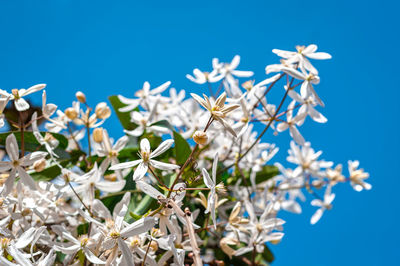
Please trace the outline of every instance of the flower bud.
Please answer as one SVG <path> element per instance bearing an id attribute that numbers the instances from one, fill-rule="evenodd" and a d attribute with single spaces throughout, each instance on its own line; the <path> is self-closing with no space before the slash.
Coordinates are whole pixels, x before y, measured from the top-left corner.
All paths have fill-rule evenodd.
<path id="1" fill-rule="evenodd" d="M 86 103 L 86 97 L 84 93 L 80 91 L 76 92 L 76 95 L 75 95 L 78 101 L 82 103 Z"/>
<path id="2" fill-rule="evenodd" d="M 202 144 L 202 145 L 207 143 L 208 139 L 208 137 L 206 133 L 202 131 L 196 131 L 193 136 L 193 140 L 198 144 Z"/>
<path id="3" fill-rule="evenodd" d="M 23 216 L 27 216 L 31 214 L 32 212 L 30 209 L 26 208 L 23 210 L 22 209 L 21 215 Z"/>
<path id="4" fill-rule="evenodd" d="M 33 165 L 33 167 L 36 172 L 40 172 L 44 170 L 46 166 L 46 160 L 44 159 L 40 159 L 42 160 L 35 161 Z"/>
<path id="5" fill-rule="evenodd" d="M 100 102 L 102 103 L 97 104 L 95 111 L 96 115 L 99 119 L 106 119 L 111 116 L 111 111 L 110 109 L 105 102 Z"/>
<path id="6" fill-rule="evenodd" d="M 113 182 L 117 181 L 117 175 L 114 173 L 106 175 L 105 174 L 104 179 L 107 181 Z"/>
<path id="7" fill-rule="evenodd" d="M 318 189 L 322 188 L 323 185 L 323 181 L 319 180 L 313 180 L 312 182 L 312 186 Z"/>
<path id="8" fill-rule="evenodd" d="M 150 247 L 153 251 L 154 252 L 158 250 L 158 245 L 156 241 L 152 241 L 150 244 Z"/>
<path id="9" fill-rule="evenodd" d="M 65 114 L 69 119 L 73 120 L 73 119 L 77 118 L 78 114 L 77 112 L 74 108 L 70 107 L 65 110 Z"/>
<path id="10" fill-rule="evenodd" d="M 93 135 L 93 140 L 98 143 L 101 143 L 103 140 L 103 129 L 101 128 L 95 128 L 93 131 L 92 137 Z"/>
<path id="11" fill-rule="evenodd" d="M 249 80 L 245 82 L 242 84 L 242 87 L 248 91 L 249 91 L 253 88 L 254 84 L 254 80 Z"/>
<path id="12" fill-rule="evenodd" d="M 275 245 L 280 243 L 282 241 L 279 239 L 275 239 L 277 240 L 271 240 L 270 243 Z"/>

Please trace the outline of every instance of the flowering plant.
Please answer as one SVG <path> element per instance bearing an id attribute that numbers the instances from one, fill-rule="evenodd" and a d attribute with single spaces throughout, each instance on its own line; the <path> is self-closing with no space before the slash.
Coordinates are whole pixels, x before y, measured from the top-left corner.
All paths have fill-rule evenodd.
<path id="1" fill-rule="evenodd" d="M 300 133 L 299 128 L 308 117 L 319 124 L 328 121 L 316 108 L 324 105 L 313 86 L 320 82 L 318 72 L 309 59 L 330 59 L 329 53 L 317 52 L 317 45 L 296 46 L 297 52 L 273 50 L 281 59 L 279 64 L 267 65 L 266 70 L 267 78 L 259 83 L 248 79 L 254 72 L 237 70 L 241 58 L 236 55 L 230 63 L 223 63 L 216 59 L 212 61 L 212 72 L 205 72 L 195 69 L 188 79 L 209 89 L 209 95 L 190 94 L 170 88 L 168 97 L 165 92 L 171 83 L 167 82 L 153 89 L 147 81 L 132 99 L 120 95 L 110 96 L 109 100 L 124 130 L 124 136 L 115 141 L 101 125 L 111 114 L 111 108 L 104 102 L 91 106 L 84 93 L 78 92 L 72 106 L 61 112 L 57 106 L 46 101 L 45 83 L 25 89 L 0 90 L 0 128 L 7 122 L 13 131 L 0 133 L 1 158 L 0 167 L 1 182 L 0 203 L 0 265 L 186 265 L 222 265 L 226 264 L 266 265 L 274 260 L 269 244 L 278 244 L 284 236 L 281 212 L 301 213 L 306 193 L 314 197 L 310 204 L 318 208 L 311 218 L 312 225 L 319 221 L 325 210 L 330 210 L 335 196 L 332 190 L 340 183 L 349 183 L 356 191 L 369 190 L 372 186 L 364 181 L 369 177 L 359 166 L 359 161 L 348 161 L 348 175 L 342 174 L 342 165 L 320 159 L 322 151 L 316 152 Z M 268 129 L 276 134 L 288 130 L 292 140 L 287 161 L 295 166 L 287 167 L 272 158 L 279 150 L 275 144 L 263 142 Z M 42 107 L 34 109 L 24 97 L 39 91 L 43 92 Z M 282 92 L 281 101 L 276 105 L 266 100 L 272 89 Z"/>

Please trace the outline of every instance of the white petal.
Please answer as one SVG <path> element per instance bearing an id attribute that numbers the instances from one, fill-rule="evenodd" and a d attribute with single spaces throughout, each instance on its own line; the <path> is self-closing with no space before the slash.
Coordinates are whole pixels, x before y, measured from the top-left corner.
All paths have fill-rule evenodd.
<path id="1" fill-rule="evenodd" d="M 15 106 L 18 111 L 23 111 L 28 110 L 30 106 L 29 105 L 23 98 L 18 98 L 20 99 L 15 99 L 14 102 Z"/>
<path id="2" fill-rule="evenodd" d="M 144 127 L 141 125 L 137 126 L 134 130 L 124 130 L 124 134 L 125 133 L 132 136 L 137 137 L 141 136 L 142 135 L 144 131 Z"/>
<path id="3" fill-rule="evenodd" d="M 304 145 L 305 141 L 303 137 L 295 126 L 291 126 L 289 127 L 290 133 L 290 134 L 295 141 L 300 145 Z"/>
<path id="4" fill-rule="evenodd" d="M 126 182 L 125 180 L 122 180 L 113 182 L 108 181 L 104 181 L 96 182 L 95 185 L 99 190 L 106 192 L 112 192 L 110 193 L 121 191 L 124 187 Z"/>
<path id="5" fill-rule="evenodd" d="M 118 170 L 125 169 L 133 167 L 137 165 L 143 161 L 142 159 L 138 159 L 138 160 L 116 164 L 110 167 L 109 169 L 112 170 Z"/>
<path id="6" fill-rule="evenodd" d="M 210 189 L 214 187 L 215 185 L 211 179 L 206 169 L 203 168 L 202 170 L 203 178 L 204 182 L 209 189 L 210 187 Z"/>
<path id="7" fill-rule="evenodd" d="M 6 149 L 7 153 L 10 158 L 11 162 L 12 161 L 18 160 L 19 156 L 18 151 L 19 153 L 19 150 L 15 135 L 13 134 L 11 134 L 7 136 L 6 141 Z"/>
<path id="8" fill-rule="evenodd" d="M 128 237 L 141 234 L 148 231 L 149 230 L 154 227 L 154 226 L 156 222 L 156 218 L 152 217 L 145 217 L 135 222 L 124 228 L 121 232 L 121 236 L 124 237 Z"/>
<path id="9" fill-rule="evenodd" d="M 148 168 L 148 164 L 143 162 L 142 161 L 136 169 L 133 176 L 133 180 L 137 181 L 138 180 L 142 178 L 147 172 Z"/>
<path id="10" fill-rule="evenodd" d="M 87 259 L 91 262 L 95 264 L 106 264 L 106 262 L 101 260 L 96 256 L 86 247 L 84 247 L 83 250 Z"/>
<path id="11" fill-rule="evenodd" d="M 32 227 L 27 230 L 20 236 L 15 244 L 15 247 L 19 249 L 25 248 L 28 245 L 33 241 L 35 235 L 36 229 L 35 227 Z"/>
<path id="12" fill-rule="evenodd" d="M 324 52 L 317 52 L 315 53 L 307 54 L 307 58 L 308 57 L 312 59 L 317 59 L 321 60 L 330 59 L 333 57 L 329 54 Z"/>
<path id="13" fill-rule="evenodd" d="M 156 150 L 155 150 L 150 154 L 150 158 L 153 158 L 158 156 L 163 153 L 167 150 L 173 145 L 174 141 L 173 139 L 170 139 L 163 142 L 158 146 Z"/>
<path id="14" fill-rule="evenodd" d="M 142 152 L 145 152 L 150 153 L 150 144 L 147 138 L 145 138 L 141 140 L 140 144 L 140 148 Z"/>
<path id="15" fill-rule="evenodd" d="M 171 164 L 157 161 L 155 160 L 150 160 L 150 164 L 154 167 L 158 169 L 165 170 L 172 170 L 180 168 L 180 166 L 178 165 Z"/>
<path id="16" fill-rule="evenodd" d="M 20 181 L 22 181 L 22 183 L 30 188 L 30 189 L 35 190 L 36 190 L 36 185 L 32 178 L 22 167 L 18 166 L 17 168 L 18 174 L 20 178 Z"/>
<path id="17" fill-rule="evenodd" d="M 30 94 L 41 90 L 45 88 L 46 86 L 46 84 L 39 84 L 32 86 L 23 92 L 21 96 L 25 96 Z"/>
<path id="18" fill-rule="evenodd" d="M 318 209 L 311 218 L 311 224 L 314 224 L 318 222 L 322 216 L 323 212 L 323 209 Z"/>
<path id="19" fill-rule="evenodd" d="M 158 197 L 165 198 L 165 196 L 160 192 L 152 186 L 143 181 L 137 181 L 136 184 L 138 188 L 151 197 L 158 200 L 160 198 Z"/>

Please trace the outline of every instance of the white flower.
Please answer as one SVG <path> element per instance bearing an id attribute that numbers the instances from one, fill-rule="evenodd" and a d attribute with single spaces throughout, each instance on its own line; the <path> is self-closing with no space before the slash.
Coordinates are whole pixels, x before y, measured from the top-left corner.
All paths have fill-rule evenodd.
<path id="1" fill-rule="evenodd" d="M 11 161 L 4 161 L 0 162 L 0 172 L 8 171 L 11 170 L 7 179 L 4 184 L 3 189 L 1 193 L 4 196 L 8 195 L 12 190 L 17 173 L 20 178 L 20 181 L 25 185 L 34 190 L 36 189 L 36 185 L 32 178 L 26 171 L 24 168 L 33 165 L 33 163 L 46 157 L 47 153 L 45 152 L 34 152 L 27 155 L 19 159 L 19 150 L 16 138 L 14 134 L 10 134 L 6 139 L 6 150 L 9 157 Z"/>
<path id="2" fill-rule="evenodd" d="M 223 127 L 235 137 L 237 137 L 236 133 L 233 129 L 228 123 L 225 119 L 226 115 L 237 108 L 241 106 L 237 104 L 225 105 L 226 97 L 226 93 L 224 92 L 217 98 L 215 102 L 214 102 L 212 98 L 210 100 L 204 93 L 203 95 L 204 99 L 197 95 L 198 94 L 191 93 L 191 95 L 197 102 L 211 113 L 212 117 L 223 125 Z"/>
<path id="3" fill-rule="evenodd" d="M 363 171 L 365 170 L 361 169 L 358 169 L 359 165 L 359 161 L 355 160 L 357 161 L 348 161 L 348 167 L 350 175 L 350 179 L 352 187 L 357 191 L 362 191 L 363 189 L 368 190 L 369 190 L 373 187 L 370 184 L 365 182 L 364 180 L 368 178 L 369 174 Z"/>
<path id="4" fill-rule="evenodd" d="M 18 111 L 24 111 L 28 109 L 30 107 L 23 97 L 35 92 L 39 91 L 45 88 L 47 84 L 39 84 L 31 87 L 27 89 L 13 89 L 11 94 L 10 94 L 3 90 L 0 90 L 0 95 L 2 95 L 8 97 L 10 96 L 10 99 L 14 100 L 14 102 L 15 106 Z"/>
<path id="5" fill-rule="evenodd" d="M 140 105 L 149 98 L 158 94 L 162 93 L 171 83 L 170 81 L 166 82 L 158 87 L 154 88 L 155 89 L 150 90 L 150 86 L 149 82 L 146 81 L 143 86 L 142 90 L 137 91 L 135 94 L 136 97 L 140 97 L 137 99 L 130 99 L 125 97 L 121 95 L 118 95 L 119 100 L 123 103 L 128 105 L 119 109 L 120 112 L 127 112 L 131 111 Z M 148 105 L 143 107 L 148 108 Z"/>
<path id="6" fill-rule="evenodd" d="M 117 170 L 129 168 L 134 167 L 138 165 L 134 173 L 133 178 L 135 181 L 139 180 L 147 173 L 149 166 L 159 169 L 164 170 L 172 170 L 180 168 L 178 165 L 171 164 L 157 161 L 152 159 L 160 155 L 170 148 L 174 142 L 172 139 L 162 142 L 156 150 L 152 151 L 150 149 L 150 144 L 147 138 L 143 138 L 140 143 L 140 155 L 141 159 L 136 160 L 128 162 L 117 164 L 111 167 L 110 170 Z"/>
<path id="7" fill-rule="evenodd" d="M 124 130 L 125 133 L 129 135 L 137 137 L 141 136 L 144 132 L 146 129 L 146 132 L 153 132 L 159 134 L 166 134 L 171 131 L 167 128 L 155 125 L 151 125 L 156 121 L 153 121 L 155 114 L 157 110 L 158 103 L 159 101 L 157 100 L 151 109 L 151 111 L 148 115 L 144 116 L 141 112 L 133 111 L 131 114 L 131 122 L 135 123 L 137 126 L 134 130 L 128 131 L 129 130 Z"/>
<path id="8" fill-rule="evenodd" d="M 287 157 L 287 161 L 301 166 L 303 173 L 310 174 L 314 176 L 325 176 L 325 173 L 320 171 L 322 167 L 323 168 L 327 168 L 332 167 L 333 163 L 322 160 L 317 160 L 322 153 L 322 151 L 315 152 L 311 147 L 311 143 L 307 142 L 300 148 L 292 141 L 290 144 L 291 148 L 289 151 L 289 156 Z"/>
<path id="9" fill-rule="evenodd" d="M 307 95 L 301 96 L 296 92 L 292 89 L 288 91 L 288 95 L 294 100 L 301 104 L 302 104 L 298 112 L 298 114 L 305 113 L 309 115 L 313 120 L 319 123 L 326 123 L 328 119 L 324 116 L 314 108 L 317 105 L 315 99 L 311 95 Z M 287 86 L 285 86 L 285 89 L 287 89 Z"/>
<path id="10" fill-rule="evenodd" d="M 313 96 L 318 103 L 319 105 L 324 106 L 324 104 L 314 89 L 312 85 L 315 84 L 319 84 L 320 80 L 319 76 L 316 75 L 318 74 L 311 73 L 313 72 L 308 73 L 304 70 L 301 71 L 301 72 L 292 68 L 284 67 L 283 66 L 280 70 L 291 76 L 304 82 L 301 85 L 300 91 L 303 98 L 307 98 L 309 95 Z"/>
<path id="11" fill-rule="evenodd" d="M 317 48 L 318 48 L 316 44 L 312 44 L 306 47 L 304 46 L 296 46 L 296 52 L 280 50 L 278 49 L 274 49 L 271 51 L 281 57 L 286 59 L 288 63 L 299 63 L 300 68 L 304 68 L 311 72 L 315 74 L 318 74 L 318 72 L 312 65 L 307 58 L 323 60 L 326 59 L 331 59 L 331 55 L 327 53 L 323 52 L 316 52 Z"/>
<path id="12" fill-rule="evenodd" d="M 323 201 L 319 199 L 315 199 L 311 201 L 311 205 L 313 206 L 320 207 L 313 215 L 311 218 L 311 224 L 314 224 L 318 222 L 322 216 L 324 211 L 326 210 L 330 210 L 332 207 L 332 205 L 331 204 L 335 197 L 335 194 L 331 193 L 331 188 L 332 187 L 328 186 L 325 192 Z"/>
<path id="13" fill-rule="evenodd" d="M 215 230 L 216 228 L 216 217 L 215 213 L 216 209 L 217 196 L 216 191 L 219 189 L 223 190 L 223 184 L 216 184 L 216 180 L 218 161 L 218 153 L 216 153 L 214 157 L 214 159 L 212 167 L 212 180 L 206 169 L 202 168 L 202 173 L 204 182 L 206 185 L 210 190 L 207 201 L 207 208 L 205 212 L 206 213 L 211 213 L 212 220 L 214 225 Z"/>
<path id="14" fill-rule="evenodd" d="M 96 162 L 92 170 L 85 174 L 77 177 L 72 180 L 73 181 L 79 184 L 79 185 L 75 187 L 75 191 L 80 194 L 82 194 L 85 201 L 92 202 L 94 197 L 94 189 L 96 188 L 102 191 L 107 192 L 117 192 L 122 190 L 125 185 L 126 181 L 124 180 L 111 181 L 101 180 L 102 174 L 98 167 Z"/>
<path id="15" fill-rule="evenodd" d="M 54 246 L 54 249 L 63 253 L 66 254 L 76 255 L 77 252 L 81 250 L 89 261 L 95 264 L 106 264 L 106 262 L 101 260 L 96 256 L 95 256 L 91 250 L 88 246 L 89 243 L 94 241 L 94 240 L 86 236 L 85 235 L 81 236 L 79 240 L 72 236 L 70 233 L 60 226 L 59 228 L 65 230 L 63 231 L 62 232 L 62 237 L 67 240 L 71 242 L 67 243 L 58 243 L 60 244 Z"/>
<path id="16" fill-rule="evenodd" d="M 37 122 L 37 113 L 35 112 L 32 116 L 31 121 L 32 119 L 32 131 L 36 139 L 41 145 L 45 146 L 46 149 L 50 156 L 54 158 L 54 157 L 58 158 L 59 157 L 53 150 L 58 146 L 59 142 L 59 141 L 52 136 L 51 133 L 46 132 L 44 138 L 41 134 L 38 129 Z"/>
<path id="17" fill-rule="evenodd" d="M 293 110 L 296 102 L 292 101 L 289 105 L 288 108 L 289 112 L 288 110 L 286 114 L 287 116 L 287 121 L 279 123 L 276 131 L 281 132 L 289 128 L 290 136 L 300 145 L 304 145 L 305 141 L 304 139 L 298 130 L 296 126 L 297 125 L 301 125 L 304 121 L 305 118 L 307 114 L 305 113 L 298 113 L 294 118 L 293 115 Z"/>
<path id="18" fill-rule="evenodd" d="M 100 171 L 104 174 L 105 172 L 108 168 L 110 164 L 115 165 L 119 163 L 118 156 L 120 151 L 124 148 L 127 143 L 129 139 L 127 136 L 124 136 L 119 139 L 118 140 L 113 146 L 111 142 L 110 138 L 106 129 L 102 129 L 103 136 L 103 140 L 100 147 L 96 150 L 97 154 L 102 157 L 106 157 L 103 161 L 100 166 Z M 124 179 L 120 171 L 116 171 L 117 176 L 119 180 L 120 180 Z"/>
<path id="19" fill-rule="evenodd" d="M 63 121 L 50 118 L 57 110 L 57 105 L 51 103 L 47 104 L 46 102 L 47 102 L 46 90 L 43 90 L 42 97 L 42 116 L 47 120 L 60 127 L 64 129 L 66 129 L 65 123 L 63 123 Z"/>
<path id="20" fill-rule="evenodd" d="M 281 232 L 272 232 L 275 230 L 282 230 L 282 226 L 285 222 L 284 220 L 277 218 L 273 217 L 273 204 L 271 203 L 266 206 L 261 215 L 258 219 L 253 206 L 248 200 L 245 200 L 245 204 L 246 210 L 249 216 L 249 223 L 245 227 L 251 232 L 251 236 L 249 240 L 249 246 L 240 249 L 234 254 L 238 256 L 246 253 L 252 250 L 255 245 L 257 252 L 262 253 L 264 249 L 265 242 L 274 241 L 280 241 L 285 234 Z"/>
<path id="21" fill-rule="evenodd" d="M 216 70 L 224 77 L 229 81 L 227 82 L 234 82 L 234 80 L 233 76 L 242 77 L 251 77 L 254 73 L 251 71 L 246 71 L 236 70 L 240 62 L 240 57 L 241 56 L 237 55 L 232 59 L 231 63 L 220 63 L 218 58 L 213 58 L 212 62 L 214 69 L 215 70 Z"/>
<path id="22" fill-rule="evenodd" d="M 219 75 L 217 70 L 213 70 L 211 73 L 205 72 L 203 72 L 196 68 L 196 69 L 193 70 L 194 77 L 188 74 L 186 76 L 188 79 L 195 83 L 199 84 L 203 84 L 207 82 L 213 83 L 218 81 L 222 79 L 224 77 L 223 75 Z"/>

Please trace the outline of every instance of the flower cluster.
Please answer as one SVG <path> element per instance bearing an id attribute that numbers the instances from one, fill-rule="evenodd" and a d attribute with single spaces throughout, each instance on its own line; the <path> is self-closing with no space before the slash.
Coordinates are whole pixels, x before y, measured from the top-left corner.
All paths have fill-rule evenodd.
<path id="1" fill-rule="evenodd" d="M 265 66 L 266 78 L 260 81 L 251 80 L 254 72 L 239 70 L 240 57 L 236 55 L 229 64 L 213 59 L 211 72 L 204 72 L 196 68 L 187 79 L 209 89 L 209 95 L 191 93 L 188 98 L 185 91 L 171 88 L 171 81 L 152 89 L 148 82 L 130 98 L 120 95 L 109 96 L 111 107 L 105 102 L 99 103 L 93 108 L 83 92 L 76 92 L 76 101 L 63 111 L 46 101 L 45 83 L 25 89 L 0 90 L 0 127 L 6 129 L 7 125 L 15 131 L 0 132 L 0 265 L 7 265 L 145 265 L 266 265 L 274 259 L 269 246 L 282 241 L 284 220 L 278 217 L 285 211 L 301 214 L 306 193 L 313 198 L 310 203 L 316 210 L 310 221 L 313 225 L 320 220 L 324 212 L 331 209 L 336 194 L 332 192 L 337 184 L 348 183 L 357 191 L 372 189 L 366 181 L 369 175 L 359 168 L 359 161 L 348 161 L 348 175 L 342 172 L 342 165 L 321 159 L 322 152 L 314 150 L 299 129 L 308 118 L 318 123 L 327 123 L 327 118 L 317 110 L 325 105 L 314 88 L 320 81 L 319 73 L 309 59 L 330 59 L 329 53 L 317 52 L 317 45 L 296 46 L 296 51 L 272 50 L 281 58 L 280 63 Z M 274 161 L 274 157 L 279 149 L 275 144 L 263 142 L 268 131 L 276 135 L 289 133 L 291 140 L 286 164 Z M 102 125 L 111 115 L 113 108 L 123 128 L 123 136 L 115 141 Z M 43 92 L 42 107 L 34 109 L 24 97 L 39 91 Z M 274 105 L 268 99 L 272 90 L 281 95 L 281 101 Z M 9 115 L 11 103 L 16 107 L 17 117 Z"/>

